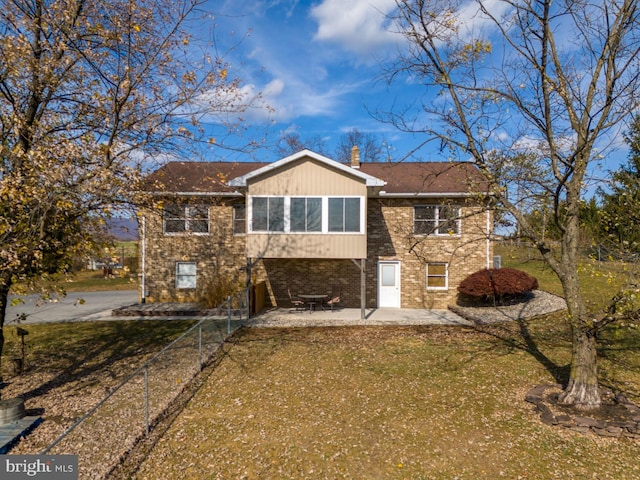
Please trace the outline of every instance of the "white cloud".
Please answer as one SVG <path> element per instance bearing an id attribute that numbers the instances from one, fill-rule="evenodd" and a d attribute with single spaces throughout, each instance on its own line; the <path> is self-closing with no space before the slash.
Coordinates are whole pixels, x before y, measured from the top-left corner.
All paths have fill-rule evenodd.
<path id="1" fill-rule="evenodd" d="M 396 0 L 352 0 L 348 2 L 341 0 L 325 0 L 311 8 L 311 15 L 318 23 L 318 28 L 314 40 L 336 43 L 346 50 L 357 54 L 369 60 L 373 54 L 379 53 L 381 49 L 386 49 L 395 44 L 398 39 L 397 35 L 387 30 L 387 20 L 386 15 L 396 7 Z"/>

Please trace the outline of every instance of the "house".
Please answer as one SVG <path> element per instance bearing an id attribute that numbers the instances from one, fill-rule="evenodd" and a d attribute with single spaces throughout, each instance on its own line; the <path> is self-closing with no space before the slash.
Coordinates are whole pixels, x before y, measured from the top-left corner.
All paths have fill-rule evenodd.
<path id="1" fill-rule="evenodd" d="M 252 284 L 265 282 L 268 304 L 290 307 L 289 293 L 329 293 L 334 285 L 342 290 L 342 307 L 364 308 L 445 308 L 456 301 L 458 283 L 473 272 L 491 266 L 494 254 L 491 240 L 493 219 L 486 193 L 489 184 L 473 164 L 448 162 L 360 163 L 358 148 L 354 147 L 350 164 L 340 163 L 306 149 L 273 163 L 239 162 L 170 162 L 148 176 L 146 188 L 152 193 L 152 206 L 142 212 L 141 238 L 143 282 L 143 302 L 194 301 L 214 283 L 223 278 L 242 283 L 249 278 Z"/>

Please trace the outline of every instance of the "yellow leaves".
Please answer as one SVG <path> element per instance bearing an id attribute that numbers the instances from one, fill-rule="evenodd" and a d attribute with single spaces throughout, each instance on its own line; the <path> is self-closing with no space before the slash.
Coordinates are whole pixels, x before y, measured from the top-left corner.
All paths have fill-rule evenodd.
<path id="1" fill-rule="evenodd" d="M 141 30 L 140 26 L 136 24 L 134 24 L 133 27 L 134 31 L 138 32 L 138 34 Z"/>
<path id="2" fill-rule="evenodd" d="M 219 72 L 219 77 L 224 80 L 227 77 L 228 73 L 227 68 L 223 69 Z"/>
<path id="3" fill-rule="evenodd" d="M 462 61 L 479 60 L 483 55 L 491 53 L 492 49 L 492 46 L 490 42 L 479 39 L 475 39 L 473 42 L 465 44 L 459 53 L 459 56 Z"/>

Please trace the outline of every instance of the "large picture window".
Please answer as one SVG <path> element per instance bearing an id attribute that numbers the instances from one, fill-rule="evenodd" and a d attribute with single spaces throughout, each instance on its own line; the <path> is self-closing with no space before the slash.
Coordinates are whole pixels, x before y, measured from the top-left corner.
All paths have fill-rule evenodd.
<path id="1" fill-rule="evenodd" d="M 322 199 L 317 197 L 292 197 L 290 205 L 290 232 L 322 232 Z"/>
<path id="2" fill-rule="evenodd" d="M 253 197 L 252 202 L 252 231 L 257 232 L 284 232 L 284 197 Z"/>
<path id="3" fill-rule="evenodd" d="M 364 215 L 364 203 L 362 197 L 268 197 L 256 196 L 250 198 L 250 232 L 289 233 L 365 233 L 362 220 Z"/>
<path id="4" fill-rule="evenodd" d="M 191 233 L 202 234 L 207 234 L 209 231 L 209 208 L 205 205 L 168 204 L 163 209 L 163 213 L 164 233 L 169 234 Z"/>
<path id="5" fill-rule="evenodd" d="M 460 206 L 448 205 L 423 205 L 414 207 L 414 234 L 419 235 L 460 235 L 461 231 L 460 210 Z"/>
<path id="6" fill-rule="evenodd" d="M 328 198 L 328 228 L 329 232 L 360 232 L 360 198 Z"/>

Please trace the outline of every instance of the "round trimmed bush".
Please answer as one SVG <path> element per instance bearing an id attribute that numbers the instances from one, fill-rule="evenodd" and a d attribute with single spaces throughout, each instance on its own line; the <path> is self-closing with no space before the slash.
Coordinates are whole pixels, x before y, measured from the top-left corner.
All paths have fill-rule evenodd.
<path id="1" fill-rule="evenodd" d="M 499 269 L 487 269 L 481 270 L 470 275 L 462 281 L 458 287 L 458 291 L 463 294 L 478 299 L 492 299 L 510 297 L 522 295 L 538 288 L 538 282 L 536 278 L 523 271 L 511 268 L 501 268 Z"/>

